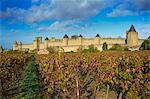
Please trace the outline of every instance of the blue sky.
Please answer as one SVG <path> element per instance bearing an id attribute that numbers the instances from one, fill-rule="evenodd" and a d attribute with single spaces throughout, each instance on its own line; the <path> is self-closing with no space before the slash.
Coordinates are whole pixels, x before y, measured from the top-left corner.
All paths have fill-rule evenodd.
<path id="1" fill-rule="evenodd" d="M 69 36 L 77 34 L 81 34 L 85 37 L 95 37 L 96 34 L 99 33 L 101 37 L 125 37 L 125 33 L 130 27 L 133 24 L 139 33 L 139 38 L 147 38 L 150 34 L 150 0 L 1 0 L 0 3 L 0 44 L 6 49 L 11 49 L 13 44 L 14 40 L 20 41 L 24 43 L 31 43 L 36 36 L 42 36 L 44 41 L 45 36 L 51 38 L 51 37 L 62 38 L 64 34 L 68 34 Z"/>

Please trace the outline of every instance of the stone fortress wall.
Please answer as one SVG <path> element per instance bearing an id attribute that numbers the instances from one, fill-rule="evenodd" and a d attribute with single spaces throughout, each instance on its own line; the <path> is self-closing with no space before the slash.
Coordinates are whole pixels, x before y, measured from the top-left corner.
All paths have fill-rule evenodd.
<path id="1" fill-rule="evenodd" d="M 13 50 L 23 50 L 27 49 L 32 50 L 38 49 L 39 50 L 45 50 L 49 47 L 58 47 L 56 46 L 63 48 L 65 52 L 73 51 L 76 52 L 78 48 L 79 49 L 82 45 L 82 47 L 86 48 L 90 45 L 94 45 L 96 47 L 101 51 L 102 50 L 102 46 L 105 41 L 108 45 L 108 48 L 110 48 L 115 44 L 119 44 L 123 46 L 126 46 L 130 48 L 130 47 L 133 48 L 137 48 L 135 49 L 139 48 L 143 41 L 143 40 L 138 38 L 138 32 L 136 32 L 136 31 L 133 25 L 132 25 L 130 29 L 126 33 L 126 38 L 101 38 L 98 33 L 95 38 L 86 38 L 82 37 L 82 35 L 79 36 L 75 35 L 70 38 L 66 35 L 62 38 L 64 39 L 60 39 L 50 38 L 52 39 L 45 38 L 45 40 L 43 43 L 42 38 L 43 37 L 36 37 L 34 41 L 33 40 L 32 44 L 22 44 L 22 42 L 17 42 L 15 41 L 13 45 Z"/>

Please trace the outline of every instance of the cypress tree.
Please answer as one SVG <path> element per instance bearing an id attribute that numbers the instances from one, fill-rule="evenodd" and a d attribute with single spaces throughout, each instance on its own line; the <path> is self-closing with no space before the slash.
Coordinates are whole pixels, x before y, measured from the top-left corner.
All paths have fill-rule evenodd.
<path id="1" fill-rule="evenodd" d="M 103 44 L 102 48 L 104 51 L 108 49 L 108 46 L 106 42 L 104 43 Z"/>
<path id="2" fill-rule="evenodd" d="M 4 50 L 2 46 L 0 46 L 0 53 L 3 53 Z"/>
<path id="3" fill-rule="evenodd" d="M 141 44 L 140 50 L 150 50 L 150 40 L 148 39 L 147 40 L 143 40 L 145 41 Z"/>

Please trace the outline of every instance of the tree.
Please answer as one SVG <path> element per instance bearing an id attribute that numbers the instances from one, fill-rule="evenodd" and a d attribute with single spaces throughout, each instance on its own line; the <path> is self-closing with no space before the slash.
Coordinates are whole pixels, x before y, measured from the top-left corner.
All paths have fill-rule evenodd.
<path id="1" fill-rule="evenodd" d="M 146 39 L 148 40 L 144 40 L 144 41 L 141 45 L 140 49 L 138 50 L 150 50 L 150 39 Z"/>
<path id="2" fill-rule="evenodd" d="M 0 53 L 3 53 L 4 50 L 2 46 L 0 46 Z"/>
<path id="3" fill-rule="evenodd" d="M 108 46 L 106 42 L 104 43 L 103 44 L 102 48 L 104 51 L 108 49 Z"/>

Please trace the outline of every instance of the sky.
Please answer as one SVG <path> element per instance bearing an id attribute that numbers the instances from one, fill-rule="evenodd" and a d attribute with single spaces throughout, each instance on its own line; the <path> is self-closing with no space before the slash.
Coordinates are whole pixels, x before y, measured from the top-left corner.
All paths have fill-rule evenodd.
<path id="1" fill-rule="evenodd" d="M 130 26 L 133 24 L 137 32 L 139 32 L 139 38 L 146 39 L 150 34 L 150 0 L 0 0 L 0 44 L 6 49 L 12 49 L 13 43 L 14 40 L 23 42 L 27 44 L 32 42 L 36 36 L 42 36 L 44 42 L 45 37 L 52 38 L 50 37 L 61 38 L 66 34 L 69 36 L 82 34 L 83 37 L 87 38 L 91 38 L 95 37 L 97 33 L 102 37 L 110 37 L 114 38 L 121 37 L 126 38 L 126 31 L 129 30 Z"/>

